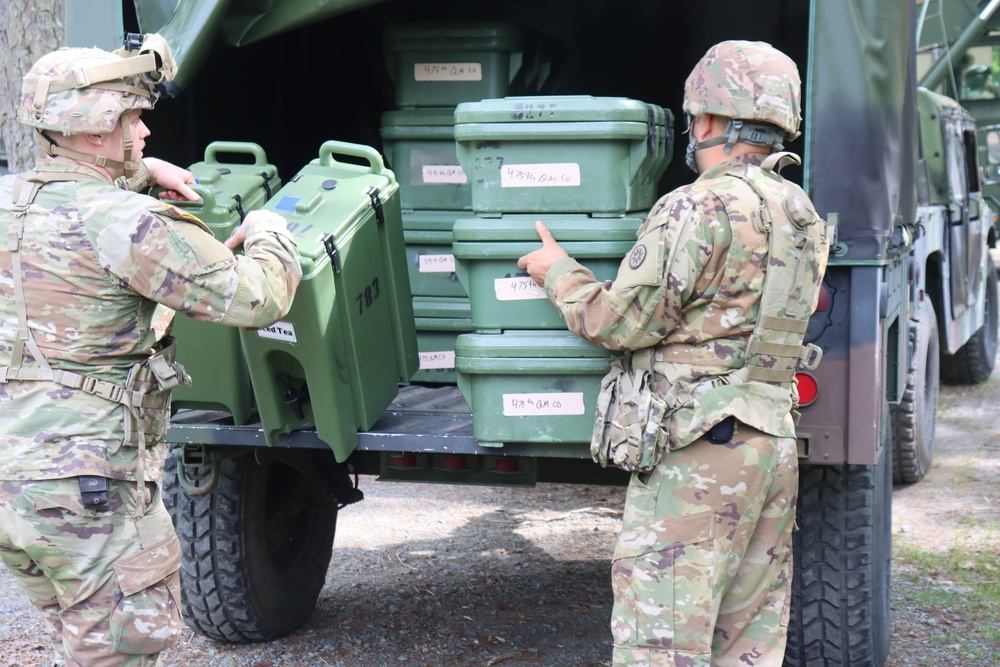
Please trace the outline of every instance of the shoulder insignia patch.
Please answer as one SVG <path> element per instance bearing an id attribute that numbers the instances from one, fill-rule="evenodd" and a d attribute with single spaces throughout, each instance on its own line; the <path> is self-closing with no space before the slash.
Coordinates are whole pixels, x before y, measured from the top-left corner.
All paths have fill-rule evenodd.
<path id="1" fill-rule="evenodd" d="M 639 244 L 634 247 L 629 256 L 628 264 L 631 270 L 637 270 L 643 263 L 647 255 L 647 250 L 644 244 Z"/>

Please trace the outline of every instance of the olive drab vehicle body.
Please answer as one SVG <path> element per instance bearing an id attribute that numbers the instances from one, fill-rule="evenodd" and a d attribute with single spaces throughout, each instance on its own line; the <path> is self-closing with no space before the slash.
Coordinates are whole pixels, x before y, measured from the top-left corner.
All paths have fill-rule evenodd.
<path id="1" fill-rule="evenodd" d="M 622 483 L 625 474 L 592 463 L 588 439 L 598 386 L 614 356 L 563 331 L 515 263 L 538 244 L 532 222 L 541 216 L 559 240 L 602 280 L 612 276 L 655 198 L 692 179 L 684 164 L 682 99 L 685 76 L 711 44 L 734 38 L 770 42 L 797 62 L 803 85 L 801 137 L 785 145 L 803 160 L 783 174 L 803 186 L 834 234 L 821 296 L 803 341 L 822 350 L 822 361 L 798 374 L 800 485 L 787 665 L 882 665 L 888 656 L 892 482 L 917 483 L 931 464 L 939 381 L 981 383 L 993 369 L 997 330 L 997 280 L 991 255 L 1000 203 L 1000 103 L 991 102 L 1000 74 L 999 0 L 660 2 L 415 2 L 408 0 L 137 0 L 94 0 L 85 16 L 67 14 L 67 43 L 91 46 L 107 34 L 160 32 L 171 44 L 179 67 L 154 116 L 151 150 L 174 163 L 192 165 L 209 196 L 198 211 L 221 230 L 234 228 L 248 206 L 271 208 L 291 221 L 307 271 L 292 318 L 232 342 L 229 356 L 194 349 L 191 366 L 212 369 L 230 358 L 246 367 L 209 372 L 208 382 L 246 383 L 236 392 L 181 393 L 171 427 L 166 492 L 185 551 L 184 615 L 189 625 L 209 636 L 235 642 L 278 638 L 309 618 L 331 558 L 338 511 L 363 498 L 352 472 L 393 480 L 528 485 L 538 481 Z M 220 158 L 218 142 L 247 142 L 250 160 Z M 612 190 L 561 190 L 544 185 L 578 186 L 593 178 Z"/>

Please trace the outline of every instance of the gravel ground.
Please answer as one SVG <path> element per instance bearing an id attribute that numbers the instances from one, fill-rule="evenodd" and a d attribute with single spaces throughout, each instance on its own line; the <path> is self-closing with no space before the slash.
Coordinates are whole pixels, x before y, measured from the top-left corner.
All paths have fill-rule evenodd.
<path id="1" fill-rule="evenodd" d="M 464 665 L 592 667 L 608 665 L 610 653 L 608 622 L 610 611 L 609 563 L 621 515 L 622 488 L 542 484 L 532 489 L 408 485 L 361 478 L 366 500 L 343 511 L 327 583 L 311 621 L 287 638 L 267 644 L 235 646 L 214 642 L 186 630 L 180 642 L 164 656 L 164 667 L 212 666 L 217 667 L 367 667 Z M 943 552 L 958 544 L 964 549 L 1000 549 L 996 527 L 1000 519 L 1000 365 L 988 385 L 971 388 L 943 387 L 938 427 L 936 464 L 922 483 L 894 490 L 895 543 Z M 998 667 L 1000 644 L 978 635 L 962 612 L 921 601 L 920 591 L 957 589 L 955 583 L 940 576 L 914 580 L 915 564 L 894 558 L 893 608 L 894 630 L 889 667 Z M 5 570 L 0 575 L 0 667 L 46 666 L 46 649 L 37 615 Z"/>

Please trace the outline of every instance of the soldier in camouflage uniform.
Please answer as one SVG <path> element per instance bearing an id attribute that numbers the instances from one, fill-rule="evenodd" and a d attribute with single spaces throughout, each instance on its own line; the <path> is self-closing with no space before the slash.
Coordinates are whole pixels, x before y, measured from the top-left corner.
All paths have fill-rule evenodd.
<path id="1" fill-rule="evenodd" d="M 798 475 L 793 410 L 797 400 L 793 372 L 814 352 L 801 345 L 808 318 L 816 306 L 828 250 L 827 229 L 803 191 L 776 173 L 782 161 L 798 159 L 780 151 L 782 139 L 798 136 L 800 81 L 795 63 L 765 43 L 733 41 L 712 46 L 686 80 L 684 105 L 690 134 L 688 164 L 700 175 L 695 182 L 663 197 L 650 212 L 614 281 L 597 282 L 591 272 L 567 256 L 542 223 L 537 225 L 544 246 L 518 261 L 545 290 L 574 333 L 608 348 L 627 351 L 603 384 L 594 444 L 596 458 L 633 471 L 612 570 L 614 664 L 656 667 L 753 667 L 781 665 L 786 641 L 792 564 L 791 543 Z M 601 412 L 620 398 L 627 407 Z"/>
<path id="2" fill-rule="evenodd" d="M 31 172 L 0 177 L 0 236 L 7 249 L 0 259 L 0 556 L 46 619 L 55 649 L 54 664 L 81 667 L 153 666 L 181 632 L 179 574 L 181 548 L 158 491 L 171 387 L 185 380 L 183 369 L 173 362 L 171 339 L 157 341 L 150 321 L 158 303 L 195 318 L 238 327 L 264 327 L 286 315 L 302 273 L 293 240 L 280 216 L 255 211 L 224 245 L 198 219 L 167 203 L 138 193 L 149 184 L 168 188 L 167 199 L 198 198 L 185 184 L 195 181 L 189 171 L 141 155 L 148 132 L 139 115 L 156 101 L 156 85 L 170 80 L 174 67 L 169 48 L 159 36 L 148 35 L 140 48 L 111 53 L 96 49 L 63 49 L 42 57 L 25 76 L 18 119 L 38 129 L 45 152 Z M 242 244 L 246 253 L 236 257 L 231 249 Z"/>

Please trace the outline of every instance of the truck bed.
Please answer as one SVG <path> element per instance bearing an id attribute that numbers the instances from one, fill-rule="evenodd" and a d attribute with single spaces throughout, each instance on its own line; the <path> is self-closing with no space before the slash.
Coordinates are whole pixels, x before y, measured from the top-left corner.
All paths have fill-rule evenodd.
<path id="1" fill-rule="evenodd" d="M 401 386 L 398 396 L 370 430 L 359 432 L 357 450 L 361 452 L 408 452 L 570 458 L 589 458 L 589 444 L 541 443 L 504 443 L 502 447 L 483 446 L 474 438 L 471 409 L 455 386 L 414 385 Z M 258 447 L 267 446 L 260 422 L 234 425 L 230 416 L 222 412 L 194 410 L 181 410 L 173 417 L 167 439 L 170 443 L 183 444 L 250 446 Z M 306 427 L 279 437 L 274 447 L 325 449 L 328 445 L 318 438 L 314 428 Z"/>

